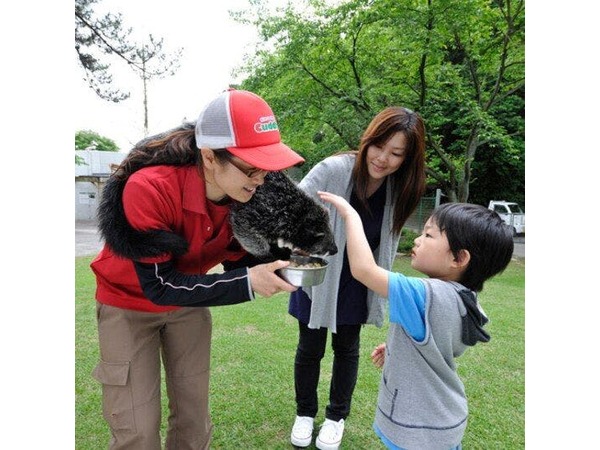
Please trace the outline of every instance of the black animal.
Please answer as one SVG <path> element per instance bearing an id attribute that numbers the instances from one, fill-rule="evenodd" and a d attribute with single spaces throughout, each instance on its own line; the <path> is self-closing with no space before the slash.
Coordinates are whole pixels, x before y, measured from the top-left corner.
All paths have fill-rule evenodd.
<path id="1" fill-rule="evenodd" d="M 289 259 L 292 253 L 316 255 L 336 255 L 337 250 L 326 209 L 301 190 L 288 176 L 281 172 L 270 172 L 265 177 L 264 184 L 258 187 L 252 199 L 245 203 L 237 203 L 232 207 L 230 218 L 234 235 L 243 248 L 253 255 L 263 260 Z"/>

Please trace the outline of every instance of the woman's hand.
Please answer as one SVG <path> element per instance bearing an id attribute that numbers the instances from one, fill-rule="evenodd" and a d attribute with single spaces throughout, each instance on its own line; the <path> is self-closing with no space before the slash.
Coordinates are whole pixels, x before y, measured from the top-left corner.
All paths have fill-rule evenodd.
<path id="1" fill-rule="evenodd" d="M 298 288 L 288 283 L 276 274 L 275 271 L 289 265 L 289 261 L 278 260 L 270 263 L 257 265 L 248 269 L 251 286 L 254 292 L 264 297 L 269 297 L 281 291 L 292 292 Z"/>
<path id="2" fill-rule="evenodd" d="M 382 343 L 375 347 L 375 348 L 371 354 L 371 359 L 373 363 L 376 367 L 380 368 L 383 366 L 385 359 L 385 352 L 386 344 Z"/>

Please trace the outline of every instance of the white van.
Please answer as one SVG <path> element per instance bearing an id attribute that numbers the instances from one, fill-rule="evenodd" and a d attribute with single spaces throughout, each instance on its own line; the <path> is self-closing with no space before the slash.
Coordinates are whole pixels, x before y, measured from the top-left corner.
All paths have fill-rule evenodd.
<path id="1" fill-rule="evenodd" d="M 514 202 L 500 201 L 491 200 L 489 204 L 488 208 L 497 212 L 506 224 L 510 225 L 513 229 L 513 235 L 525 233 L 525 215 L 518 204 Z"/>

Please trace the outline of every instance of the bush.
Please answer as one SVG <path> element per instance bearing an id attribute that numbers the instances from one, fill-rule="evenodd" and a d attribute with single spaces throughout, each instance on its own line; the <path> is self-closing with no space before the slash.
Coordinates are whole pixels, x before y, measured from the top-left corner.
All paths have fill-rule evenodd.
<path id="1" fill-rule="evenodd" d="M 397 252 L 405 254 L 410 254 L 411 250 L 414 245 L 414 239 L 419 236 L 419 233 L 407 228 L 402 229 L 401 237 L 399 242 Z"/>

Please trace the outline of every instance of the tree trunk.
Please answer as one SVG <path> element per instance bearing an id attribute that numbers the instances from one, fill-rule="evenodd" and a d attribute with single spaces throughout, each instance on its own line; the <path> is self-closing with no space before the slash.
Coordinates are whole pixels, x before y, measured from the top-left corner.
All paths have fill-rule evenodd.
<path id="1" fill-rule="evenodd" d="M 147 84 L 146 65 L 144 60 L 143 62 L 143 71 L 142 75 L 143 83 L 143 94 L 144 116 L 144 136 L 147 137 L 148 135 L 148 112 L 147 89 Z"/>
<path id="2" fill-rule="evenodd" d="M 479 127 L 477 124 L 471 131 L 470 135 L 467 141 L 466 156 L 461 179 L 458 186 L 459 195 L 458 196 L 461 202 L 467 202 L 469 197 L 470 191 L 471 165 L 475 158 L 476 151 L 479 145 Z"/>

